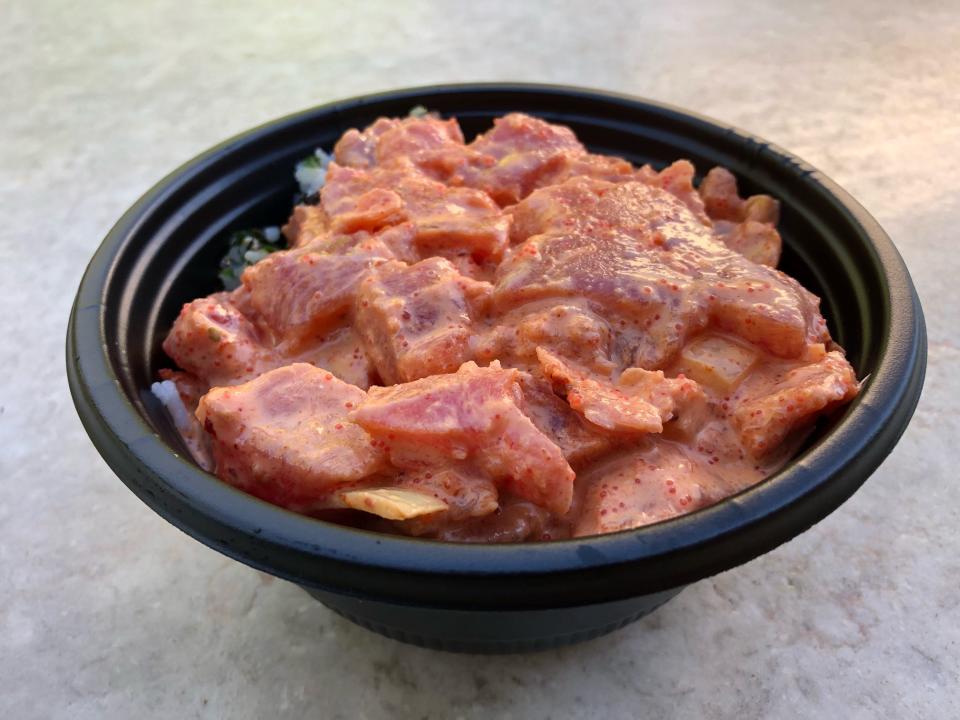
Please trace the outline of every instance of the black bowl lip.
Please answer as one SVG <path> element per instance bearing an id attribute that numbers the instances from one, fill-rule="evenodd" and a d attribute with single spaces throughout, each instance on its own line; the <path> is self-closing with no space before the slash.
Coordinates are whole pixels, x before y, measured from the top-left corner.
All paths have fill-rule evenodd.
<path id="1" fill-rule="evenodd" d="M 375 573 L 422 578 L 442 577 L 452 581 L 450 591 L 440 593 L 438 604 L 480 606 L 489 604 L 474 595 L 479 583 L 453 581 L 561 577 L 566 584 L 586 579 L 600 568 L 612 569 L 624 582 L 592 591 L 587 585 L 564 597 L 556 596 L 556 584 L 539 588 L 517 583 L 513 592 L 526 607 L 616 600 L 685 584 L 740 564 L 779 545 L 826 516 L 854 492 L 887 455 L 907 425 L 919 398 L 925 366 L 926 341 L 922 310 L 907 269 L 891 240 L 864 208 L 834 182 L 795 156 L 757 137 L 726 124 L 658 102 L 584 88 L 522 83 L 471 83 L 400 89 L 333 102 L 276 119 L 229 139 L 174 170 L 141 197 L 112 228 L 86 268 L 71 314 L 67 340 L 68 380 L 79 415 L 101 453 L 125 483 L 159 514 L 197 539 L 241 561 L 302 584 L 360 596 L 366 594 L 401 602 L 425 603 L 424 593 L 392 582 L 387 592 Z M 773 157 L 826 197 L 859 228 L 861 237 L 871 245 L 884 272 L 891 320 L 884 337 L 880 361 L 860 395 L 831 433 L 774 477 L 712 507 L 659 524 L 613 534 L 553 542 L 512 545 L 462 545 L 371 533 L 314 520 L 271 505 L 230 487 L 173 452 L 126 397 L 106 351 L 105 301 L 108 287 L 115 281 L 116 259 L 147 216 L 165 200 L 216 161 L 272 133 L 310 118 L 333 120 L 341 111 L 394 101 L 420 102 L 453 93 L 563 96 L 643 110 L 715 133 L 734 134 L 755 152 Z M 277 551 L 360 569 L 345 587 L 322 562 L 304 568 L 276 567 Z M 183 519 L 191 513 L 233 533 L 234 539 L 219 537 Z M 77 350 L 78 338 L 97 337 L 99 352 Z M 236 536 L 260 551 L 238 548 Z M 839 474 L 852 469 L 855 476 L 839 483 Z M 495 593 L 494 605 L 504 605 L 503 593 Z M 146 479 L 159 480 L 159 489 Z"/>

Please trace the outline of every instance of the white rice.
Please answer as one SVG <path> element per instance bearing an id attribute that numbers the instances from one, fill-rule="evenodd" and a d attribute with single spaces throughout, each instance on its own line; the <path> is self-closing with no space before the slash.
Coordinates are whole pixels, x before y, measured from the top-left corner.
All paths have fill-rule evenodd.
<path id="1" fill-rule="evenodd" d="M 151 392 L 163 405 L 179 431 L 183 434 L 190 432 L 193 419 L 185 406 L 174 382 L 170 380 L 151 383 Z"/>
<path id="2" fill-rule="evenodd" d="M 295 170 L 295 178 L 299 184 L 301 193 L 305 195 L 311 195 L 319 191 L 324 185 L 328 167 L 333 157 L 318 147 L 314 152 L 314 157 L 319 161 L 319 165 L 306 161 L 298 163 Z"/>
<path id="3" fill-rule="evenodd" d="M 151 384 L 151 393 L 159 400 L 174 423 L 190 454 L 201 468 L 212 472 L 215 466 L 207 438 L 198 420 L 188 411 L 181 398 L 174 381 L 165 380 Z"/>

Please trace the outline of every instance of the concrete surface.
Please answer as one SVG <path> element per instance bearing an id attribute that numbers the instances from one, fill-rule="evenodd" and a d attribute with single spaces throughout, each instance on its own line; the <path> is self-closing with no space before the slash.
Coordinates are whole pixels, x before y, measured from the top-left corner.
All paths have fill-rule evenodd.
<path id="1" fill-rule="evenodd" d="M 208 3 L 8 2 L 0 3 L 0 295 L 3 333 L 0 419 L 0 717 L 5 718 L 582 718 L 955 718 L 960 716 L 960 528 L 956 484 L 960 285 L 956 246 L 960 212 L 956 176 L 960 148 L 960 6 L 955 2 L 620 3 L 612 2 Z M 76 417 L 65 384 L 62 349 L 67 312 L 85 263 L 114 220 L 153 182 L 187 158 L 235 132 L 279 115 L 334 98 L 405 85 L 482 79 L 546 81 L 602 87 L 672 102 L 745 127 L 799 154 L 849 189 L 894 237 L 912 271 L 927 311 L 931 352 L 925 394 L 910 430 L 884 466 L 850 502 L 801 538 L 754 562 L 691 588 L 651 617 L 617 634 L 581 646 L 527 657 L 448 656 L 397 644 L 350 625 L 287 584 L 237 564 L 187 538 L 148 510 L 114 477 L 91 446 Z"/>

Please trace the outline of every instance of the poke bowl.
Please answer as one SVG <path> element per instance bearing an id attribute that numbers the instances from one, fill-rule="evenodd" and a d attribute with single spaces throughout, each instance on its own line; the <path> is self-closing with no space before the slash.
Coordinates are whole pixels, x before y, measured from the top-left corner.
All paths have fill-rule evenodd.
<path id="1" fill-rule="evenodd" d="M 866 211 L 830 180 L 792 155 L 737 129 L 658 103 L 577 88 L 508 84 L 473 84 L 402 90 L 333 103 L 273 121 L 223 143 L 174 171 L 143 196 L 112 228 L 88 266 L 72 309 L 67 336 L 67 376 L 80 417 L 94 444 L 120 479 L 159 515 L 203 543 L 253 567 L 295 583 L 341 615 L 384 635 L 428 647 L 467 652 L 520 652 L 580 641 L 609 632 L 645 615 L 690 584 L 758 557 L 809 528 L 844 502 L 883 461 L 907 426 L 921 392 L 927 348 L 922 311 L 908 273 L 892 242 Z M 856 398 L 816 425 L 793 456 L 769 477 L 695 512 L 621 531 L 511 544 L 459 543 L 389 534 L 290 511 L 222 482 L 193 459 L 176 424 L 151 389 L 160 369 L 171 365 L 161 346 L 184 303 L 219 290 L 218 270 L 231 231 L 284 224 L 297 188 L 291 169 L 318 148 L 328 149 L 351 128 L 366 128 L 378 118 L 403 116 L 418 105 L 458 122 L 468 139 L 488 130 L 494 118 L 517 112 L 569 127 L 591 152 L 659 169 L 686 157 L 700 170 L 722 165 L 733 173 L 745 193 L 770 195 L 780 201 L 781 268 L 820 297 L 823 315 L 860 381 Z"/>

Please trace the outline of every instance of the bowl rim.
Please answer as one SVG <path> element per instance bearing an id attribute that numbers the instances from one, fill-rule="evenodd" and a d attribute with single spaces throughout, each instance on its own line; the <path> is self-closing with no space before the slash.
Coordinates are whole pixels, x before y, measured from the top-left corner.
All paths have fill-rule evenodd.
<path id="1" fill-rule="evenodd" d="M 82 278 L 70 316 L 67 335 L 67 373 L 71 393 L 85 429 L 109 465 L 134 492 L 165 519 L 202 542 L 256 568 L 305 585 L 339 593 L 394 602 L 476 608 L 549 607 L 614 601 L 677 587 L 743 563 L 787 541 L 830 513 L 851 495 L 888 454 L 910 420 L 922 387 L 926 358 L 926 336 L 921 306 L 907 269 L 889 237 L 859 203 L 829 178 L 787 151 L 732 126 L 666 104 L 615 93 L 569 86 L 520 83 L 468 83 L 407 88 L 331 102 L 273 120 L 226 140 L 180 166 L 153 186 L 122 216 L 97 249 Z M 105 318 L 107 289 L 118 280 L 117 258 L 150 214 L 222 158 L 305 120 L 329 121 L 347 111 L 398 101 L 420 104 L 455 93 L 560 96 L 647 112 L 691 127 L 708 137 L 733 136 L 765 160 L 782 164 L 846 216 L 873 251 L 883 274 L 891 321 L 884 331 L 879 363 L 841 421 L 816 444 L 772 477 L 708 508 L 653 525 L 600 536 L 508 545 L 469 545 L 387 535 L 345 527 L 298 515 L 243 493 L 176 454 L 127 398 L 108 354 Z"/>

